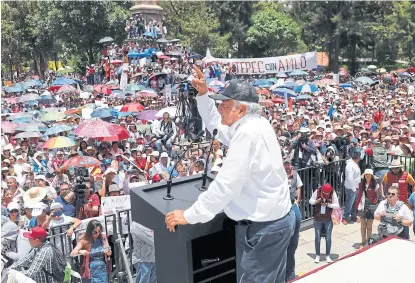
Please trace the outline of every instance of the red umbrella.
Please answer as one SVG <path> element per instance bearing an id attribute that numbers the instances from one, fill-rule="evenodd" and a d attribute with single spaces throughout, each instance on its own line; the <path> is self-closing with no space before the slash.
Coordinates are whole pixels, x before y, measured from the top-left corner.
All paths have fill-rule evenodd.
<path id="1" fill-rule="evenodd" d="M 412 67 L 412 66 L 408 68 L 408 72 L 413 73 L 415 73 L 415 67 Z"/>
<path id="2" fill-rule="evenodd" d="M 121 64 L 125 62 L 122 60 L 113 60 L 112 62 L 111 60 L 111 64 Z"/>
<path id="3" fill-rule="evenodd" d="M 78 136 L 92 138 L 109 138 L 115 136 L 121 139 L 129 138 L 129 132 L 124 128 L 120 126 L 100 120 L 91 120 L 85 122 L 81 124 L 74 130 L 74 134 Z"/>
<path id="4" fill-rule="evenodd" d="M 121 108 L 119 112 L 140 112 L 145 110 L 145 107 L 139 103 L 130 103 L 126 104 Z"/>
<path id="5" fill-rule="evenodd" d="M 129 132 L 124 128 L 120 126 L 116 126 L 118 127 L 115 127 L 116 134 L 110 137 L 107 137 L 97 138 L 97 140 L 110 142 L 115 141 L 120 141 L 129 138 Z"/>
<path id="6" fill-rule="evenodd" d="M 269 107 L 274 106 L 274 103 L 270 100 L 266 100 L 260 99 L 259 102 L 260 105 L 265 107 Z"/>
<path id="7" fill-rule="evenodd" d="M 1 129 L 3 132 L 4 133 L 9 133 L 11 134 L 15 132 L 15 130 L 18 126 L 19 125 L 8 121 L 2 121 L 1 124 Z"/>
<path id="8" fill-rule="evenodd" d="M 73 109 L 69 109 L 64 112 L 64 114 L 71 115 L 75 114 L 79 114 L 83 111 L 81 109 L 77 108 L 71 108 Z"/>
<path id="9" fill-rule="evenodd" d="M 100 166 L 101 164 L 101 162 L 97 159 L 92 157 L 86 156 L 77 156 L 69 159 L 59 168 L 63 170 L 67 170 L 71 167 L 87 167 L 85 168 Z"/>
<path id="10" fill-rule="evenodd" d="M 276 104 L 283 104 L 285 101 L 281 98 L 280 98 L 274 97 L 276 98 L 272 98 L 271 101 Z"/>
<path id="11" fill-rule="evenodd" d="M 97 85 L 95 86 L 94 87 L 94 91 L 98 92 L 99 93 L 106 94 L 108 95 L 112 93 L 111 89 L 107 87 L 104 85 Z"/>
<path id="12" fill-rule="evenodd" d="M 58 85 L 54 85 L 56 86 L 51 86 L 47 89 L 50 91 L 54 92 L 58 90 L 60 90 L 58 89 L 62 86 Z"/>

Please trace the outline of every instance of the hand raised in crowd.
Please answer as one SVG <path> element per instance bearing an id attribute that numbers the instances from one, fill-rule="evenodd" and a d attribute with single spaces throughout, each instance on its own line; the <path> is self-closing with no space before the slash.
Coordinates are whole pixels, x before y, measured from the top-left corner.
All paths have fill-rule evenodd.
<path id="1" fill-rule="evenodd" d="M 195 64 L 193 67 L 193 70 L 194 68 L 193 74 L 195 78 L 193 79 L 191 83 L 194 88 L 198 91 L 199 95 L 203 95 L 207 93 L 208 91 L 208 86 L 207 88 L 206 80 L 205 76 Z"/>

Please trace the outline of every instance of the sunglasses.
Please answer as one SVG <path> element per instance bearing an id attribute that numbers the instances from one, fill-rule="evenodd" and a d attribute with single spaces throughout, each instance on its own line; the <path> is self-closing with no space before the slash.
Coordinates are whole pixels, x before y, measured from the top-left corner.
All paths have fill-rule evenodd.
<path id="1" fill-rule="evenodd" d="M 18 213 L 18 210 L 16 209 L 14 209 L 8 212 L 12 213 Z"/>
<path id="2" fill-rule="evenodd" d="M 101 233 L 101 231 L 93 231 L 92 234 L 95 235 Z"/>
<path id="3" fill-rule="evenodd" d="M 393 193 L 388 192 L 388 196 L 395 196 L 397 194 Z"/>

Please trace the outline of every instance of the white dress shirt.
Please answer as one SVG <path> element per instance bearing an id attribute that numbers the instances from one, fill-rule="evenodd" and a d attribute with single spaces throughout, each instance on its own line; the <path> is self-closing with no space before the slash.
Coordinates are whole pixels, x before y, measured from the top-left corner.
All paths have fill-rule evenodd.
<path id="1" fill-rule="evenodd" d="M 206 95 L 196 97 L 199 113 L 210 132 L 218 128 L 218 139 L 229 147 L 226 159 L 221 169 L 207 191 L 203 192 L 192 206 L 184 212 L 185 219 L 191 224 L 208 222 L 217 214 L 223 210 L 228 217 L 234 220 L 246 219 L 259 222 L 275 220 L 282 218 L 291 210 L 291 203 L 287 176 L 283 166 L 281 151 L 276 137 L 272 127 L 267 120 L 258 115 L 246 115 L 229 127 L 221 124 L 221 117 L 213 100 Z"/>
<path id="2" fill-rule="evenodd" d="M 350 159 L 347 162 L 345 170 L 345 188 L 348 189 L 353 190 L 351 191 L 356 192 L 357 188 L 359 188 L 359 186 L 361 179 L 361 172 L 360 168 L 357 163 Z"/>

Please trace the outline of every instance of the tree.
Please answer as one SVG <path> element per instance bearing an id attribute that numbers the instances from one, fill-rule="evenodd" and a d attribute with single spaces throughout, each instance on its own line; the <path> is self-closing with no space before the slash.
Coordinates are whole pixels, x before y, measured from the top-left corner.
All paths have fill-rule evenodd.
<path id="1" fill-rule="evenodd" d="M 160 5 L 164 8 L 167 15 L 167 27 L 169 33 L 183 41 L 187 45 L 191 46 L 193 51 L 199 54 L 205 54 L 207 48 L 210 48 L 212 55 L 216 57 L 227 57 L 228 52 L 230 51 L 229 42 L 230 33 L 220 34 L 219 32 L 220 24 L 218 18 L 203 1 L 185 2 L 177 2 L 169 1 L 167 2 L 161 2 Z"/>
<path id="2" fill-rule="evenodd" d="M 306 46 L 301 38 L 301 26 L 296 23 L 288 14 L 283 11 L 283 6 L 278 3 L 272 2 L 260 2 L 254 5 L 255 11 L 252 16 L 252 25 L 248 30 L 246 41 L 251 45 L 252 56 L 270 56 L 285 55 L 294 52 L 303 52 L 306 50 Z"/>

